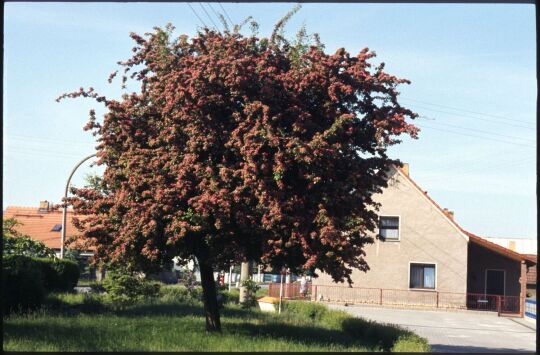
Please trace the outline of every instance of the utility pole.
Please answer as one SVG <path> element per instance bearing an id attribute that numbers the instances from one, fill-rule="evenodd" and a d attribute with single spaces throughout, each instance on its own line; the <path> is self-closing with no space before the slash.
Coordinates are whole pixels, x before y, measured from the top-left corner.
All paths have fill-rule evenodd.
<path id="1" fill-rule="evenodd" d="M 61 236 L 61 241 L 60 258 L 63 259 L 64 255 L 66 232 L 67 209 L 67 198 L 70 181 L 75 172 L 80 165 L 89 159 L 96 156 L 96 153 L 88 156 L 83 159 L 74 167 L 69 176 L 66 183 L 64 197 L 62 221 Z"/>

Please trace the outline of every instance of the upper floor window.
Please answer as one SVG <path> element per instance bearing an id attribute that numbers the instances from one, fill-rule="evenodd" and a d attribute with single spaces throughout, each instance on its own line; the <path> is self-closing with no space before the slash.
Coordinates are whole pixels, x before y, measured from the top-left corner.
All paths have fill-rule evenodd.
<path id="1" fill-rule="evenodd" d="M 399 241 L 400 232 L 399 228 L 400 224 L 399 217 L 381 216 L 379 222 L 379 234 L 383 241 L 389 240 L 394 241 Z"/>

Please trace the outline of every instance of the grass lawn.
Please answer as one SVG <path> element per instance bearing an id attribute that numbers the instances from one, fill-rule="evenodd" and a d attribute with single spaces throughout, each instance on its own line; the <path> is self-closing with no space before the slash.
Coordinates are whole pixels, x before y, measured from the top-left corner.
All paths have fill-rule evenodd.
<path id="1" fill-rule="evenodd" d="M 237 305 L 227 304 L 222 311 L 222 333 L 206 333 L 202 305 L 199 301 L 179 299 L 167 294 L 151 301 L 145 301 L 120 309 L 113 307 L 101 296 L 87 296 L 80 294 L 50 295 L 46 307 L 26 315 L 12 315 L 4 319 L 4 337 L 3 350 L 8 351 L 251 351 L 376 351 L 387 350 L 427 351 L 430 347 L 424 339 L 396 327 L 381 325 L 350 317 L 342 312 L 329 310 L 326 306 L 304 302 L 290 302 L 285 305 L 285 311 L 280 315 L 263 313 L 255 309 L 246 310 Z"/>

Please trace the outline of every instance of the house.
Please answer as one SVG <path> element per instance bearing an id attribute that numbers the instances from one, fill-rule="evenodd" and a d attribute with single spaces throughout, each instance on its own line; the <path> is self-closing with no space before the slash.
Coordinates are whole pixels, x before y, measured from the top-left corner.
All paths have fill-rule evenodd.
<path id="1" fill-rule="evenodd" d="M 442 208 L 410 178 L 408 163 L 401 168 L 393 166 L 389 172 L 388 187 L 373 198 L 382 205 L 379 210 L 379 238 L 365 248 L 367 262 L 371 270 L 364 272 L 354 269 L 352 273 L 353 287 L 334 283 L 328 274 L 321 273 L 313 281 L 313 297 L 320 300 L 359 303 L 369 303 L 500 310 L 522 314 L 527 280 L 526 276 L 527 270 L 536 265 L 536 259 L 498 245 L 465 230 L 456 223 L 453 212 Z"/>
<path id="2" fill-rule="evenodd" d="M 21 234 L 27 235 L 34 240 L 42 242 L 49 248 L 53 250 L 59 258 L 60 254 L 62 221 L 62 210 L 52 208 L 51 202 L 45 201 L 41 201 L 38 208 L 34 207 L 26 207 L 8 206 L 3 213 L 3 219 L 14 218 L 21 224 L 14 228 Z M 74 214 L 72 210 L 68 208 L 66 216 L 66 240 L 78 233 L 72 222 Z M 79 253 L 82 258 L 87 265 L 89 259 L 93 254 L 93 250 L 86 250 Z M 92 267 L 89 271 L 94 278 L 95 271 Z"/>

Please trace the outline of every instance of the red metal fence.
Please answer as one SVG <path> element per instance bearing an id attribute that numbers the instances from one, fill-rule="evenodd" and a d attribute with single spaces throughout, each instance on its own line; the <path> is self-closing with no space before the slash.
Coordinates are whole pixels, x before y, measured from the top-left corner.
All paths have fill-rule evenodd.
<path id="1" fill-rule="evenodd" d="M 506 296 L 464 293 L 456 293 L 425 290 L 411 290 L 391 289 L 369 288 L 347 287 L 335 285 L 314 285 L 308 284 L 303 294 L 298 283 L 288 284 L 284 283 L 282 293 L 284 299 L 305 299 L 332 302 L 344 302 L 354 304 L 369 304 L 422 307 L 452 309 L 463 309 L 498 312 L 498 314 L 521 314 L 523 299 L 518 296 Z M 268 296 L 275 297 L 280 297 L 280 283 L 271 283 L 269 287 Z"/>

